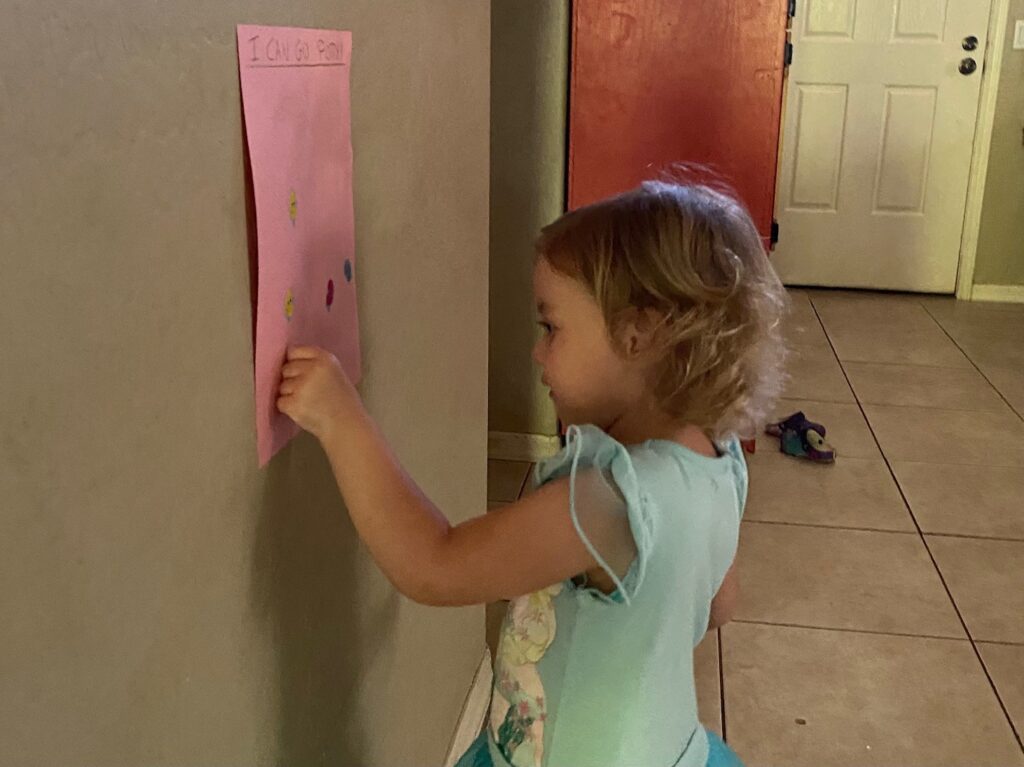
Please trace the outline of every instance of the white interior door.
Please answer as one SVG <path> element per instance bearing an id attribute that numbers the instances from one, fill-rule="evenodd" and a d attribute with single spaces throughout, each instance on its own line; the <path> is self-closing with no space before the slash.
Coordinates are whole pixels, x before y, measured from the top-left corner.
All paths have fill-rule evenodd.
<path id="1" fill-rule="evenodd" d="M 793 29 L 794 58 L 790 70 L 776 211 L 780 226 L 779 241 L 772 259 L 784 281 L 793 284 L 953 293 L 955 285 L 991 0 L 798 0 Z M 973 58 L 978 68 L 968 75 L 960 70 L 963 60 Z M 977 38 L 975 50 L 964 50 L 970 36 Z"/>

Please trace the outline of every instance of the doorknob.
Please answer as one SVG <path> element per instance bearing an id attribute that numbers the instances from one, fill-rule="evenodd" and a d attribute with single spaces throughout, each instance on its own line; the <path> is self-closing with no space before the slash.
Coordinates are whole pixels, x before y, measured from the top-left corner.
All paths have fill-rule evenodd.
<path id="1" fill-rule="evenodd" d="M 965 37 L 962 42 L 962 46 L 965 51 L 973 51 L 977 49 L 978 45 L 978 38 L 972 34 L 971 36 Z"/>
<path id="2" fill-rule="evenodd" d="M 960 62 L 959 69 L 960 73 L 966 76 L 973 74 L 977 69 L 977 63 L 974 58 L 967 57 Z"/>

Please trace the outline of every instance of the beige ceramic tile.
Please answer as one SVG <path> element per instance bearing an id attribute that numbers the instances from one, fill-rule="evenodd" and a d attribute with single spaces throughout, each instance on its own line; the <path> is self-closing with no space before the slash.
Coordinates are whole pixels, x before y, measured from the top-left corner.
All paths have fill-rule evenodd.
<path id="1" fill-rule="evenodd" d="M 826 438 L 836 451 L 837 460 L 842 457 L 869 458 L 880 458 L 878 448 L 859 407 L 855 404 L 825 402 L 795 399 L 781 399 L 775 409 L 775 420 L 781 420 L 797 411 L 802 410 L 808 420 L 824 425 L 827 433 Z M 769 450 L 777 449 L 779 441 L 765 434 L 758 439 L 758 449 L 762 449 L 761 442 Z"/>
<path id="2" fill-rule="evenodd" d="M 860 403 L 872 404 L 928 407 L 970 411 L 979 410 L 1008 413 L 1007 405 L 997 391 L 973 368 L 945 368 L 921 366 L 847 362 L 844 367 Z"/>
<path id="3" fill-rule="evenodd" d="M 918 304 L 922 306 L 931 316 L 941 323 L 942 319 L 955 314 L 958 310 L 958 306 L 963 306 L 970 305 L 971 302 L 961 302 L 949 296 L 929 295 L 921 295 L 918 300 Z"/>
<path id="4" fill-rule="evenodd" d="M 727 724 L 730 744 L 748 767 L 989 767 L 1022 767 L 1024 756 L 968 641 L 891 636 L 733 623 L 723 628 L 723 658 Z"/>
<path id="5" fill-rule="evenodd" d="M 987 365 L 981 364 L 980 368 L 982 372 L 1012 407 L 1016 409 L 1019 415 L 1024 415 L 1024 368 L 1018 370 L 1002 367 L 998 365 Z"/>
<path id="6" fill-rule="evenodd" d="M 945 537 L 928 535 L 928 545 L 973 638 L 982 641 L 1024 643 L 1024 542 Z"/>
<path id="7" fill-rule="evenodd" d="M 816 303 L 821 302 L 849 300 L 860 301 L 876 301 L 884 303 L 906 303 L 919 304 L 922 294 L 895 292 L 880 292 L 858 289 L 804 288 L 804 292 Z"/>
<path id="8" fill-rule="evenodd" d="M 1016 372 L 1024 372 L 1024 345 L 1021 341 L 1022 332 L 998 336 L 987 329 L 976 333 L 965 333 L 955 338 L 966 355 L 981 369 L 992 368 L 999 368 Z"/>
<path id="9" fill-rule="evenodd" d="M 952 325 L 965 320 L 974 320 L 982 322 L 999 322 L 1002 316 L 1007 315 L 1011 317 L 1015 315 L 1024 321 L 1024 304 L 989 302 L 958 301 L 950 298 L 934 296 L 936 297 L 922 297 L 920 303 L 936 320 L 945 326 Z"/>
<path id="10" fill-rule="evenodd" d="M 1019 467 L 967 466 L 893 461 L 892 467 L 921 529 L 925 532 L 961 535 L 1024 539 L 1024 472 Z"/>
<path id="11" fill-rule="evenodd" d="M 498 460 L 490 459 L 488 463 L 488 499 L 492 501 L 501 501 L 508 502 L 517 500 L 526 480 L 531 464 L 526 462 Z"/>
<path id="12" fill-rule="evenodd" d="M 813 304 L 830 337 L 836 332 L 864 329 L 868 328 L 880 333 L 939 329 L 936 322 L 930 314 L 914 300 L 898 299 L 888 296 L 868 295 L 850 297 L 841 295 L 817 296 L 813 297 Z"/>
<path id="13" fill-rule="evenodd" d="M 707 728 L 721 735 L 721 707 L 718 644 L 718 633 L 716 629 L 708 633 L 694 651 L 694 668 L 700 721 Z"/>
<path id="14" fill-rule="evenodd" d="M 749 522 L 742 525 L 738 569 L 741 594 L 736 616 L 738 620 L 828 628 L 849 629 L 960 638 L 966 635 L 920 537 L 914 534 L 844 530 Z"/>
<path id="15" fill-rule="evenodd" d="M 926 408 L 865 405 L 864 409 L 886 457 L 892 460 L 912 462 L 1008 466 L 1024 466 L 1024 422 L 1011 411 L 1004 413 L 955 411 Z"/>
<path id="16" fill-rule="evenodd" d="M 1018 733 L 1024 734 L 1024 646 L 1002 645 L 978 643 L 978 649 L 993 681 L 1000 697 Z"/>
<path id="17" fill-rule="evenodd" d="M 829 465 L 816 464 L 760 448 L 754 455 L 748 457 L 750 487 L 745 519 L 888 530 L 915 531 L 913 521 L 882 458 L 864 459 L 844 457 Z"/>
<path id="18" fill-rule="evenodd" d="M 963 335 L 974 335 L 1007 336 L 1024 329 L 1024 310 L 1019 308 L 1015 311 L 988 309 L 983 310 L 979 309 L 971 312 L 956 311 L 946 316 L 932 314 L 940 325 L 954 338 Z"/>
<path id="19" fill-rule="evenodd" d="M 946 367 L 971 367 L 970 362 L 938 325 L 904 327 L 897 325 L 884 325 L 872 323 L 854 324 L 845 318 L 840 324 L 830 325 L 826 322 L 826 328 L 840 360 L 844 362 L 855 361 L 907 364 Z"/>
<path id="20" fill-rule="evenodd" d="M 830 347 L 817 347 L 806 346 L 793 349 L 785 370 L 789 377 L 784 393 L 785 398 L 854 403 L 855 399 L 841 367 Z"/>
<path id="21" fill-rule="evenodd" d="M 784 335 L 789 346 L 795 349 L 808 348 L 831 350 L 831 346 L 818 318 L 807 296 L 801 293 L 790 292 L 791 302 L 790 311 L 784 321 Z"/>
<path id="22" fill-rule="evenodd" d="M 813 302 L 840 359 L 844 361 L 861 361 L 956 367 L 968 367 L 970 363 L 926 310 L 914 299 L 872 295 L 850 297 L 839 295 L 813 297 Z"/>
<path id="23" fill-rule="evenodd" d="M 1008 305 L 968 303 L 956 305 L 952 310 L 937 310 L 931 307 L 926 307 L 929 312 L 950 336 L 959 342 L 963 340 L 980 340 L 997 338 L 1008 339 L 1019 337 L 1024 331 L 1024 304 Z"/>

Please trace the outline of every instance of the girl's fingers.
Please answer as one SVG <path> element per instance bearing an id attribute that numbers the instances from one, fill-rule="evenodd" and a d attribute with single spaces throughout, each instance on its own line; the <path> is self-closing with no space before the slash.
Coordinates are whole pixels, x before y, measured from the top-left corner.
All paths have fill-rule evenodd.
<path id="1" fill-rule="evenodd" d="M 282 367 L 282 377 L 286 379 L 300 376 L 309 364 L 308 360 L 301 360 L 287 363 Z"/>
<path id="2" fill-rule="evenodd" d="M 288 348 L 287 356 L 287 360 L 315 359 L 320 356 L 320 351 L 317 347 L 307 346 L 294 346 Z"/>

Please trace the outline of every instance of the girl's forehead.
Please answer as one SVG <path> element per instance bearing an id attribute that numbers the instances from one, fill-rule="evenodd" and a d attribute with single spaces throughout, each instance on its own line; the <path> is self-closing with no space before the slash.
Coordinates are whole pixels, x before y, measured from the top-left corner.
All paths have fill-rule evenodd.
<path id="1" fill-rule="evenodd" d="M 540 259 L 534 268 L 533 275 L 533 292 L 536 305 L 538 312 L 543 313 L 550 311 L 554 308 L 554 304 L 553 287 L 551 283 L 551 277 L 550 270 L 546 266 L 543 259 Z"/>
<path id="2" fill-rule="evenodd" d="M 542 304 L 548 309 L 563 307 L 578 300 L 581 294 L 585 293 L 577 281 L 552 269 L 544 259 L 540 259 L 534 269 L 534 293 L 539 308 Z"/>

